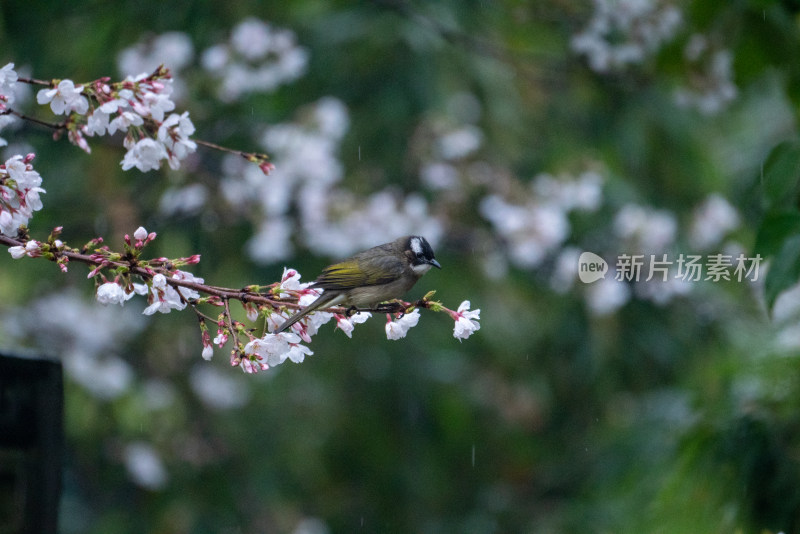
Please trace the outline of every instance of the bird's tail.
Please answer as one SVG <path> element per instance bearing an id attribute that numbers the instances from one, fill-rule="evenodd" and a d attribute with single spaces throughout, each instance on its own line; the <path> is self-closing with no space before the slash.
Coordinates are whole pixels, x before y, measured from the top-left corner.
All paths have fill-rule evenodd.
<path id="1" fill-rule="evenodd" d="M 335 305 L 338 303 L 333 301 L 337 300 L 338 295 L 324 293 L 308 306 L 296 313 L 281 325 L 274 333 L 281 333 L 289 328 L 308 314 L 321 308 L 330 305 Z"/>

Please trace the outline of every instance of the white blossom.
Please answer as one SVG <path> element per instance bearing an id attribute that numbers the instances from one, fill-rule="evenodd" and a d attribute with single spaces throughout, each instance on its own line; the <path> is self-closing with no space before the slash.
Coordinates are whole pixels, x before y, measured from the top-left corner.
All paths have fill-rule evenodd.
<path id="1" fill-rule="evenodd" d="M 123 170 L 128 170 L 134 167 L 138 168 L 142 172 L 146 172 L 150 170 L 157 170 L 160 166 L 160 160 L 166 158 L 167 154 L 163 144 L 149 138 L 144 138 L 134 144 L 125 155 L 121 164 Z"/>
<path id="2" fill-rule="evenodd" d="M 37 94 L 37 102 L 42 105 L 49 103 L 52 110 L 55 114 L 67 114 L 73 111 L 82 115 L 88 111 L 89 104 L 87 98 L 81 94 L 83 90 L 83 86 L 75 86 L 73 81 L 65 79 L 60 81 L 56 88 L 46 89 L 40 90 Z"/>
<path id="3" fill-rule="evenodd" d="M 667 2 L 660 2 L 656 0 L 594 0 L 594 14 L 583 31 L 573 36 L 571 46 L 575 53 L 586 56 L 591 69 L 603 73 L 620 70 L 634 64 L 640 64 L 649 56 L 657 52 L 662 45 L 668 42 L 674 37 L 681 22 L 682 14 L 679 8 Z"/>
<path id="4" fill-rule="evenodd" d="M 13 259 L 19 259 L 25 256 L 25 247 L 21 246 L 13 246 L 8 248 L 8 250 Z M 0 213 L 0 223 L 2 222 L 2 217 L 5 213 Z M 0 229 L 2 229 L 2 225 L 0 224 Z"/>
<path id="5" fill-rule="evenodd" d="M 149 91 L 145 91 L 140 97 L 140 99 L 134 102 L 134 108 L 141 116 L 150 116 L 156 121 L 160 122 L 164 120 L 165 113 L 175 109 L 175 104 L 171 99 L 169 94 L 161 93 L 156 93 Z"/>
<path id="6" fill-rule="evenodd" d="M 614 230 L 619 237 L 635 247 L 634 252 L 645 253 L 664 253 L 674 241 L 677 233 L 678 225 L 674 214 L 665 210 L 658 210 L 634 204 L 625 204 L 617 213 L 614 219 Z"/>
<path id="7" fill-rule="evenodd" d="M 111 135 L 118 131 L 125 132 L 132 126 L 140 126 L 144 124 L 144 119 L 138 114 L 132 111 L 122 111 L 117 117 L 110 121 L 108 128 L 108 134 Z"/>
<path id="8" fill-rule="evenodd" d="M 194 56 L 194 47 L 190 38 L 186 33 L 174 31 L 158 35 L 151 39 L 140 42 L 123 50 L 117 57 L 117 64 L 119 72 L 123 73 L 140 72 L 153 72 L 160 64 L 166 64 L 174 72 L 182 69 L 190 64 Z"/>
<path id="9" fill-rule="evenodd" d="M 455 338 L 460 340 L 468 338 L 471 334 L 480 329 L 480 323 L 477 322 L 480 320 L 480 309 L 473 310 L 469 310 L 471 304 L 470 301 L 463 301 L 455 313 L 455 322 L 453 334 Z"/>
<path id="10" fill-rule="evenodd" d="M 733 79 L 733 55 L 728 49 L 713 49 L 708 38 L 701 34 L 695 34 L 689 40 L 684 49 L 684 55 L 688 64 L 689 72 L 686 77 L 686 82 L 675 90 L 673 96 L 676 105 L 683 108 L 693 108 L 704 115 L 713 115 L 718 113 L 737 97 L 738 91 Z"/>
<path id="11" fill-rule="evenodd" d="M 218 93 L 220 98 L 227 101 L 233 101 L 248 93 L 255 92 L 272 92 L 282 85 L 290 83 L 304 74 L 308 63 L 308 51 L 297 45 L 295 34 L 290 30 L 275 28 L 260 20 L 253 18 L 247 18 L 235 27 L 228 42 L 214 45 L 204 51 L 201 60 L 203 67 L 219 79 Z"/>
<path id="12" fill-rule="evenodd" d="M 233 30 L 231 37 L 231 44 L 236 52 L 240 54 L 250 61 L 254 61 L 260 59 L 270 51 L 272 43 L 270 26 L 262 21 L 252 17 L 246 19 L 238 24 Z"/>
<path id="13" fill-rule="evenodd" d="M 707 198 L 694 212 L 689 236 L 691 245 L 699 250 L 706 250 L 716 245 L 731 231 L 739 226 L 739 216 L 735 208 L 721 195 L 714 193 Z"/>
<path id="14" fill-rule="evenodd" d="M 84 133 L 89 136 L 98 135 L 105 135 L 106 131 L 110 129 L 110 115 L 102 110 L 101 108 L 94 108 L 87 117 L 86 129 Z"/>
<path id="15" fill-rule="evenodd" d="M 373 315 L 369 312 L 359 312 L 349 317 L 341 316 L 337 316 L 337 326 L 347 337 L 352 338 L 352 333 L 356 324 L 364 323 Z"/>
<path id="16" fill-rule="evenodd" d="M 15 98 L 15 86 L 19 77 L 14 69 L 14 63 L 8 63 L 0 69 L 0 96 L 4 97 L 4 100 L 0 99 L 0 110 L 4 109 L 6 105 L 9 105 L 13 103 Z"/>
<path id="17" fill-rule="evenodd" d="M 194 365 L 189 374 L 189 382 L 194 393 L 205 405 L 218 410 L 228 410 L 242 407 L 249 401 L 251 393 L 247 383 L 241 376 L 230 373 L 215 366 L 202 364 Z"/>
<path id="18" fill-rule="evenodd" d="M 46 191 L 40 187 L 42 181 L 41 177 L 30 164 L 25 162 L 21 155 L 16 155 L 5 161 L 5 172 L 0 168 L 0 178 L 4 172 L 16 183 L 0 186 L 0 233 L 7 235 L 14 235 L 18 227 L 27 224 L 34 212 L 42 208 L 40 194 Z"/>
<path id="19" fill-rule="evenodd" d="M 625 283 L 617 280 L 613 277 L 605 277 L 587 287 L 586 298 L 587 304 L 591 313 L 597 316 L 603 316 L 611 314 L 628 302 L 631 295 L 630 287 Z"/>
<path id="20" fill-rule="evenodd" d="M 199 284 L 204 284 L 204 279 L 187 272 L 179 270 L 176 270 L 172 275 L 172 279 Z M 200 298 L 199 292 L 193 289 L 185 287 L 180 287 L 176 290 L 188 300 Z"/>
<path id="21" fill-rule="evenodd" d="M 306 346 L 300 344 L 296 344 L 291 346 L 290 350 L 286 354 L 284 361 L 287 359 L 295 363 L 302 363 L 304 360 L 306 355 L 313 355 L 313 352 Z"/>
<path id="22" fill-rule="evenodd" d="M 405 337 L 409 329 L 417 325 L 420 317 L 418 308 L 409 313 L 405 314 L 400 318 L 393 321 L 387 321 L 385 328 L 387 339 L 392 340 L 400 339 Z"/>
<path id="23" fill-rule="evenodd" d="M 125 447 L 124 452 L 124 461 L 129 474 L 134 483 L 146 489 L 153 490 L 160 490 L 166 485 L 168 476 L 160 456 L 153 446 L 144 442 L 134 442 Z"/>
<path id="24" fill-rule="evenodd" d="M 168 285 L 166 278 L 163 274 L 159 273 L 152 278 L 149 300 L 152 303 L 143 310 L 143 315 L 151 315 L 157 312 L 162 313 L 169 313 L 172 309 L 181 310 L 185 308 L 186 304 L 179 293 L 170 285 Z M 184 288 L 181 288 L 182 293 L 199 296 L 195 291 Z M 178 275 L 173 276 L 175 279 Z"/>
<path id="25" fill-rule="evenodd" d="M 300 349 L 295 349 L 301 340 L 297 334 L 284 332 L 279 334 L 267 334 L 261 338 L 254 339 L 245 345 L 244 350 L 245 354 L 249 356 L 253 356 L 262 364 L 266 366 L 273 367 L 282 363 L 291 356 L 296 363 L 303 360 L 306 354 L 312 354 L 312 352 L 306 348 Z"/>
<path id="26" fill-rule="evenodd" d="M 134 295 L 134 292 L 126 293 L 120 284 L 113 282 L 106 282 L 97 287 L 96 298 L 98 302 L 104 305 L 111 304 L 118 304 L 121 306 Z"/>
<path id="27" fill-rule="evenodd" d="M 438 148 L 441 157 L 446 160 L 454 160 L 464 158 L 479 149 L 483 141 L 483 132 L 477 127 L 472 125 L 468 125 L 446 134 L 438 139 Z"/>

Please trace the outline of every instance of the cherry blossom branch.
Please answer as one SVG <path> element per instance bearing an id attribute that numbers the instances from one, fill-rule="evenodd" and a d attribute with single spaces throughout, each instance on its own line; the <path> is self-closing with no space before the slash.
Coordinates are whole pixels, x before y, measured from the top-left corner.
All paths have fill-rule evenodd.
<path id="1" fill-rule="evenodd" d="M 17 81 L 33 85 L 52 86 L 53 84 L 53 80 L 48 81 L 46 80 L 41 80 L 33 78 L 18 76 Z"/>
<path id="2" fill-rule="evenodd" d="M 85 137 L 111 135 L 118 131 L 126 132 L 124 146 L 128 151 L 122 162 L 124 171 L 135 166 L 143 172 L 160 167 L 160 161 L 166 159 L 173 170 L 179 168 L 181 161 L 199 145 L 215 150 L 236 154 L 259 167 L 265 175 L 275 168 L 266 154 L 236 150 L 206 141 L 190 139 L 195 130 L 188 113 L 164 115 L 176 108 L 170 97 L 172 90 L 172 77 L 170 71 L 162 65 L 149 75 L 144 74 L 118 82 L 112 82 L 106 77 L 77 85 L 70 79 L 42 80 L 18 76 L 9 63 L 0 72 L 0 114 L 11 114 L 23 120 L 61 132 L 67 132 L 69 141 L 88 153 L 92 151 Z M 17 82 L 47 87 L 37 92 L 37 103 L 49 104 L 54 114 L 67 116 L 63 122 L 50 122 L 24 114 L 9 107 L 13 99 L 11 88 Z"/>
<path id="3" fill-rule="evenodd" d="M 171 275 L 176 271 L 176 266 L 199 263 L 199 255 L 171 260 L 160 258 L 146 261 L 142 265 L 137 258 L 128 254 L 112 253 L 100 248 L 93 254 L 82 253 L 75 249 L 68 247 L 60 240 L 54 239 L 43 242 L 10 237 L 0 234 L 0 244 L 8 246 L 14 258 L 29 257 L 41 257 L 62 265 L 71 262 L 82 263 L 94 267 L 88 277 L 93 277 L 101 273 L 103 269 L 115 270 L 117 275 L 125 273 L 139 277 L 144 280 L 150 280 L 158 274 Z M 222 305 L 229 311 L 228 304 L 230 300 L 239 301 L 243 304 L 258 304 L 270 306 L 275 308 L 284 307 L 295 309 L 304 308 L 297 302 L 300 297 L 289 294 L 280 298 L 271 298 L 260 291 L 265 287 L 275 289 L 278 284 L 267 286 L 250 285 L 240 289 L 219 287 L 187 279 L 167 278 L 165 283 L 177 289 L 183 288 L 207 295 L 212 298 L 187 300 L 187 304 L 207 303 L 215 305 Z M 326 308 L 320 311 L 343 315 L 355 313 L 386 313 L 402 315 L 418 308 L 455 313 L 431 298 L 435 292 L 430 292 L 424 297 L 412 303 L 398 300 L 367 308 L 348 308 L 337 306 Z M 54 235 L 60 233 L 60 228 L 56 228 Z M 99 239 L 94 241 L 103 242 Z"/>
<path id="4" fill-rule="evenodd" d="M 59 238 L 63 228 L 56 227 L 45 241 L 31 240 L 27 225 L 35 212 L 42 209 L 42 178 L 32 165 L 34 154 L 13 156 L 0 166 L 0 245 L 6 246 L 13 259 L 43 258 L 56 263 L 64 273 L 72 262 L 85 264 L 91 268 L 88 277 L 95 280 L 96 298 L 100 304 L 123 304 L 136 295 L 145 296 L 148 304 L 143 313 L 147 315 L 191 308 L 195 311 L 200 327 L 203 359 L 211 359 L 215 345 L 222 348 L 231 340 L 230 364 L 251 373 L 291 360 L 298 363 L 313 352 L 306 345 L 322 325 L 335 318 L 337 328 L 350 338 L 356 324 L 364 323 L 374 313 L 387 313 L 386 334 L 388 339 L 401 339 L 419 321 L 419 308 L 448 313 L 455 322 L 453 336 L 462 340 L 479 328 L 479 310 L 469 311 L 469 301 L 465 301 L 454 311 L 431 299 L 433 291 L 414 303 L 397 300 L 366 309 L 332 307 L 307 313 L 286 332 L 273 333 L 299 309 L 307 307 L 319 298 L 323 290 L 314 287 L 314 283 L 301 283 L 299 272 L 286 268 L 280 281 L 269 285 L 251 285 L 238 289 L 214 286 L 179 268 L 200 262 L 200 255 L 172 259 L 161 257 L 147 260 L 142 257 L 143 249 L 156 238 L 156 233 L 139 228 L 130 236 L 125 234 L 123 251 L 113 251 L 97 237 L 79 248 L 70 247 Z M 188 138 L 195 131 L 187 113 L 165 115 L 176 107 L 169 98 L 171 91 L 171 75 L 163 66 L 151 74 L 112 83 L 106 77 L 78 87 L 70 80 L 45 81 L 18 77 L 10 63 L 0 69 L 0 114 L 11 114 L 60 131 L 67 131 L 70 141 L 90 153 L 85 137 L 125 132 L 124 146 L 129 149 L 121 163 L 123 171 L 135 167 L 142 171 L 157 169 L 165 158 L 173 169 L 199 144 L 238 155 L 258 165 L 266 175 L 274 168 L 265 155 L 233 150 L 206 141 L 196 142 Z M 48 86 L 37 93 L 37 102 L 49 105 L 54 113 L 67 115 L 64 123 L 52 124 L 24 116 L 9 107 L 13 102 L 13 85 L 19 82 Z M 240 301 L 249 321 L 265 320 L 265 333 L 260 335 L 233 318 L 230 301 Z M 197 308 L 204 304 L 223 308 L 216 321 L 218 334 L 212 339 L 204 315 Z"/>
<path id="5" fill-rule="evenodd" d="M 113 252 L 97 237 L 79 249 L 70 247 L 58 238 L 62 231 L 60 227 L 53 230 L 46 241 L 29 240 L 26 228 L 21 227 L 16 238 L 0 234 L 0 244 L 7 246 L 13 258 L 42 258 L 55 262 L 65 272 L 70 262 L 83 263 L 93 268 L 87 277 L 104 280 L 96 283 L 96 299 L 103 304 L 123 304 L 136 294 L 146 295 L 149 304 L 143 313 L 150 315 L 156 312 L 165 313 L 190 306 L 198 317 L 203 347 L 202 356 L 209 360 L 213 355 L 212 341 L 205 322 L 206 318 L 196 307 L 201 304 L 224 307 L 217 320 L 218 331 L 213 343 L 222 348 L 232 338 L 231 365 L 240 367 L 247 372 L 256 372 L 282 363 L 287 359 L 298 362 L 313 352 L 300 342 L 308 343 L 321 325 L 335 317 L 337 327 L 351 338 L 355 324 L 365 322 L 374 313 L 387 313 L 386 334 L 388 339 L 401 339 L 419 321 L 419 308 L 448 313 L 455 320 L 454 337 L 462 340 L 479 328 L 479 310 L 469 311 L 469 302 L 465 301 L 456 312 L 431 299 L 435 291 L 412 303 L 399 300 L 380 304 L 371 308 L 355 308 L 331 307 L 314 312 L 295 324 L 292 332 L 256 336 L 240 322 L 233 319 L 230 304 L 232 300 L 241 301 L 249 320 L 266 317 L 268 330 L 273 331 L 289 318 L 289 310 L 305 307 L 318 298 L 321 293 L 310 284 L 299 284 L 300 275 L 292 269 L 286 269 L 281 281 L 266 286 L 252 285 L 240 289 L 226 288 L 205 284 L 203 280 L 178 269 L 182 266 L 199 263 L 199 255 L 176 259 L 158 258 L 146 260 L 140 258 L 143 248 L 155 239 L 157 235 L 139 227 L 132 239 L 125 234 L 125 252 Z M 132 276 L 142 280 L 143 284 L 133 283 Z"/>
<path id="6" fill-rule="evenodd" d="M 33 123 L 55 130 L 66 130 L 66 122 L 53 123 L 49 122 L 33 117 L 24 114 L 20 112 L 13 109 L 8 108 L 0 112 L 0 115 L 13 115 L 23 120 Z"/>

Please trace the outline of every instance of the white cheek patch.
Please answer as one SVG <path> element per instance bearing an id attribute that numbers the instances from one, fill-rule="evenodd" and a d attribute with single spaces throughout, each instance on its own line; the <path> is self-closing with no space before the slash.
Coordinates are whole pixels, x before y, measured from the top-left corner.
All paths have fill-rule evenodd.
<path id="1" fill-rule="evenodd" d="M 426 273 L 431 269 L 432 265 L 425 263 L 426 264 L 412 265 L 412 267 L 411 267 L 413 271 L 419 275 L 422 275 Z"/>
<path id="2" fill-rule="evenodd" d="M 410 244 L 411 250 L 416 254 L 414 255 L 418 255 L 422 254 L 422 246 L 419 238 L 415 237 L 410 240 Z"/>

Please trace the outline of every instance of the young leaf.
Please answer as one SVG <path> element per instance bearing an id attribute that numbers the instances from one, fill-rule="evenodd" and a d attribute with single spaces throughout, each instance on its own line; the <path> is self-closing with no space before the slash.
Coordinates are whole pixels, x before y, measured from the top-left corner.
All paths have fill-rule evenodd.
<path id="1" fill-rule="evenodd" d="M 800 177 L 800 142 L 794 141 L 788 141 L 780 144 L 772 150 L 763 166 L 762 185 L 767 210 L 796 207 L 798 187 L 798 181 Z"/>
<path id="2" fill-rule="evenodd" d="M 800 275 L 800 234 L 785 240 L 779 252 L 770 262 L 770 267 L 765 280 L 765 296 L 767 303 L 768 309 L 771 309 L 780 293 L 796 284 Z"/>
<path id="3" fill-rule="evenodd" d="M 765 257 L 772 256 L 778 253 L 786 240 L 791 237 L 796 235 L 800 235 L 800 212 L 796 211 L 785 211 L 783 212 L 777 212 L 767 213 L 759 227 L 754 246 L 754 251 Z"/>

